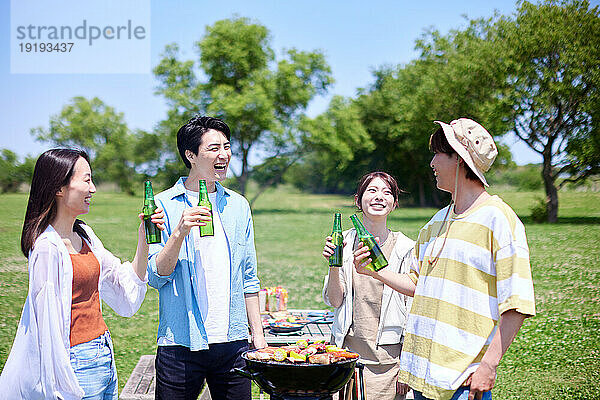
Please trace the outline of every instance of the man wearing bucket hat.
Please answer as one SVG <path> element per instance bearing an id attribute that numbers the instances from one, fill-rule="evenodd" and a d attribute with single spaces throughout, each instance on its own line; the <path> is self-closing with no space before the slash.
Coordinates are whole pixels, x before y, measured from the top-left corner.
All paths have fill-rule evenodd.
<path id="1" fill-rule="evenodd" d="M 484 176 L 497 156 L 496 146 L 490 134 L 478 123 L 469 119 L 461 118 L 448 123 L 436 121 L 440 126 L 430 138 L 430 148 L 434 154 L 431 164 L 438 188 L 452 194 L 451 204 L 436 213 L 421 230 L 415 246 L 416 262 L 409 274 L 398 274 L 384 270 L 373 272 L 364 268 L 369 261 L 368 250 L 362 247 L 355 252 L 355 266 L 358 272 L 374 277 L 400 292 L 414 297 L 405 332 L 399 379 L 414 389 L 415 399 L 490 399 L 499 362 L 516 335 L 526 317 L 535 315 L 535 305 L 528 248 L 524 226 L 512 209 L 497 196 L 491 196 L 485 189 L 488 185 Z"/>

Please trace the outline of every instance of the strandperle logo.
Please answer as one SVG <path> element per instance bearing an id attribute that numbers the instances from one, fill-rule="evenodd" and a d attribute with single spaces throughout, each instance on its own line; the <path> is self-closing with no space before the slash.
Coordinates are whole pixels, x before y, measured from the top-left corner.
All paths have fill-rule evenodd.
<path id="1" fill-rule="evenodd" d="M 64 73 L 89 73 L 93 74 L 124 73 L 134 73 L 149 74 L 151 70 L 151 0 L 105 0 L 97 1 L 63 0 L 52 1 L 42 0 L 10 0 L 11 5 L 10 42 L 10 53 L 11 73 L 41 73 L 45 74 Z"/>
<path id="2" fill-rule="evenodd" d="M 136 25 L 129 19 L 125 25 L 107 25 L 103 26 L 89 25 L 85 18 L 81 24 L 74 27 L 67 25 L 56 26 L 50 25 L 48 26 L 44 25 L 40 26 L 31 24 L 26 26 L 22 25 L 16 27 L 16 37 L 18 40 L 53 41 L 59 40 L 61 41 L 79 39 L 77 40 L 87 40 L 88 45 L 92 46 L 95 41 L 100 40 L 142 40 L 146 39 L 146 28 L 141 25 Z"/>

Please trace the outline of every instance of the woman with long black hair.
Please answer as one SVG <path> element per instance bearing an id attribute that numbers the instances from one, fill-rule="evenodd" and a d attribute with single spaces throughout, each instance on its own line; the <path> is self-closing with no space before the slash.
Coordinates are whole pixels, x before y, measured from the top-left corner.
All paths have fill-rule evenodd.
<path id="1" fill-rule="evenodd" d="M 12 349 L 0 377 L 1 399 L 118 399 L 118 386 L 111 336 L 102 316 L 100 300 L 104 301 L 120 315 L 131 316 L 139 309 L 146 293 L 148 248 L 142 224 L 138 230 L 138 243 L 134 261 L 123 263 L 106 249 L 90 227 L 76 217 L 88 213 L 92 196 L 97 191 L 92 179 L 88 155 L 81 150 L 65 149 L 53 149 L 45 152 L 38 158 L 34 171 L 21 239 L 21 249 L 28 259 L 29 289 Z M 164 230 L 164 212 L 160 208 L 151 218 Z"/>

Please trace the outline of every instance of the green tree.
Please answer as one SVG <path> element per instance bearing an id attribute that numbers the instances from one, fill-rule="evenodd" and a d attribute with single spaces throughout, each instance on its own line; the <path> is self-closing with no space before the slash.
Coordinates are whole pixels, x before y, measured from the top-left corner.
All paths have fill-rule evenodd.
<path id="1" fill-rule="evenodd" d="M 501 110 L 515 134 L 533 150 L 542 156 L 542 175 L 546 196 L 546 204 L 549 222 L 556 222 L 558 218 L 558 190 L 557 180 L 562 174 L 569 173 L 572 181 L 582 180 L 600 170 L 600 48 L 600 22 L 598 6 L 591 8 L 588 1 L 572 0 L 566 1 L 548 0 L 536 5 L 526 2 L 521 3 L 514 17 L 503 17 L 496 23 L 494 32 L 497 56 L 497 64 L 505 68 L 505 88 L 501 93 Z"/>
<path id="2" fill-rule="evenodd" d="M 112 107 L 108 106 L 96 97 L 90 100 L 83 97 L 74 97 L 71 102 L 64 106 L 60 113 L 50 117 L 49 125 L 47 129 L 40 127 L 31 130 L 31 134 L 41 141 L 53 143 L 58 146 L 76 147 L 86 150 L 92 159 L 92 166 L 95 178 L 100 182 L 115 182 L 125 193 L 134 194 L 134 186 L 135 170 L 133 150 L 136 146 L 135 136 L 130 133 L 122 113 L 117 113 Z"/>
<path id="3" fill-rule="evenodd" d="M 35 159 L 27 156 L 23 163 L 20 163 L 16 154 L 10 150 L 6 149 L 0 149 L 0 192 L 14 192 L 18 191 L 21 184 L 30 182 L 31 180 L 35 163 Z"/>
<path id="4" fill-rule="evenodd" d="M 446 122 L 463 117 L 474 119 L 483 125 L 495 137 L 502 136 L 508 129 L 497 109 L 497 91 L 500 87 L 501 69 L 490 61 L 496 57 L 490 41 L 489 28 L 494 18 L 467 21 L 466 28 L 453 30 L 443 36 L 437 30 L 426 31 L 416 43 L 416 49 L 421 51 L 419 58 L 397 71 L 391 76 L 382 75 L 379 79 L 385 78 L 375 87 L 395 93 L 397 108 L 394 112 L 400 115 L 390 127 L 402 151 L 394 152 L 394 166 L 405 175 L 415 177 L 406 185 L 409 190 L 418 195 L 419 205 L 432 204 L 439 205 L 444 199 L 440 198 L 441 192 L 436 189 L 429 165 L 432 155 L 428 150 L 428 138 L 439 126 L 432 121 L 439 120 Z M 495 166 L 508 164 L 511 159 L 510 150 L 496 141 L 500 150 Z"/>
<path id="5" fill-rule="evenodd" d="M 15 153 L 7 149 L 2 149 L 0 152 L 0 189 L 3 193 L 8 192 L 16 192 L 21 182 L 18 175 L 18 158 Z"/>
<path id="6" fill-rule="evenodd" d="M 349 193 L 355 189 L 356 182 L 366 167 L 364 155 L 369 154 L 374 150 L 374 144 L 362 124 L 360 117 L 360 110 L 355 100 L 338 96 L 334 96 L 325 112 L 312 119 L 304 118 L 300 126 L 303 133 L 303 146 L 305 153 L 302 159 L 288 178 L 293 184 L 302 189 L 317 192 Z"/>
<path id="7" fill-rule="evenodd" d="M 429 162 L 431 157 L 428 151 L 428 139 L 434 128 L 431 121 L 436 118 L 428 115 L 429 108 L 424 106 L 434 99 L 425 90 L 421 90 L 424 84 L 424 78 L 431 73 L 423 62 L 414 62 L 408 65 L 395 68 L 384 67 L 374 72 L 375 81 L 368 90 L 364 90 L 357 100 L 361 111 L 361 120 L 376 148 L 370 156 L 369 169 L 387 170 L 396 177 L 400 186 L 405 190 L 412 203 L 416 203 L 423 206 L 440 202 L 433 184 Z"/>
<path id="8" fill-rule="evenodd" d="M 292 49 L 284 51 L 281 59 L 276 60 L 267 28 L 246 18 L 233 18 L 219 21 L 206 28 L 205 36 L 195 45 L 200 54 L 199 62 L 179 60 L 179 48 L 176 44 L 168 45 L 159 64 L 153 71 L 160 83 L 156 93 L 165 97 L 170 108 L 168 118 L 160 123 L 157 132 L 170 147 L 163 149 L 167 162 L 165 166 L 175 173 L 182 169 L 173 165 L 177 162 L 175 135 L 178 128 L 195 113 L 204 113 L 220 117 L 231 127 L 233 151 L 241 153 L 241 170 L 236 174 L 240 191 L 244 193 L 252 171 L 250 163 L 252 151 L 259 150 L 267 157 L 277 154 L 287 155 L 291 164 L 297 157 L 290 156 L 298 150 L 299 140 L 298 123 L 310 100 L 316 96 L 324 93 L 333 81 L 330 69 L 321 51 L 306 52 Z"/>
<path id="9" fill-rule="evenodd" d="M 331 132 L 348 130 L 335 118 L 327 117 L 331 110 L 323 116 L 333 125 L 319 124 L 321 134 L 312 137 L 328 150 L 321 158 L 327 159 L 331 169 L 321 168 L 324 173 L 335 172 L 329 179 L 333 182 L 354 181 L 364 173 L 371 170 L 385 170 L 395 175 L 402 187 L 407 190 L 411 201 L 422 206 L 432 204 L 439 205 L 443 200 L 435 186 L 429 165 L 432 156 L 428 150 L 429 137 L 437 127 L 435 120 L 449 121 L 461 117 L 473 118 L 488 128 L 493 134 L 500 135 L 506 132 L 506 126 L 491 106 L 497 102 L 494 89 L 498 87 L 499 73 L 489 61 L 494 57 L 493 50 L 488 41 L 488 30 L 491 20 L 470 21 L 466 29 L 452 31 L 445 36 L 436 31 L 427 31 L 415 46 L 421 53 L 418 59 L 408 64 L 395 67 L 384 66 L 374 71 L 374 83 L 359 92 L 359 96 L 352 102 L 352 114 L 360 127 L 362 143 L 369 144 L 369 148 L 362 148 L 354 143 L 348 148 L 350 154 L 343 155 L 342 160 L 350 160 L 357 169 L 341 171 L 344 178 L 340 178 L 339 169 L 344 167 L 343 163 L 337 164 L 341 156 L 334 151 L 337 146 L 344 150 L 343 145 L 332 141 L 336 136 Z M 500 163 L 506 163 L 511 157 L 506 147 L 501 147 Z M 330 109 L 336 109 L 333 100 Z"/>

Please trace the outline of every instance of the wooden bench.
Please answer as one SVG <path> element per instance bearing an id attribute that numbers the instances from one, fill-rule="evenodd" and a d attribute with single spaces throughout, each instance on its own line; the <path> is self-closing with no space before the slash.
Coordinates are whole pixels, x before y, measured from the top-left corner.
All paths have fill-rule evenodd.
<path id="1" fill-rule="evenodd" d="M 153 400 L 155 397 L 155 355 L 142 355 L 139 360 L 136 366 L 132 372 L 123 389 L 120 396 L 120 400 Z M 206 384 L 200 395 L 199 400 L 211 400 L 210 393 Z"/>

